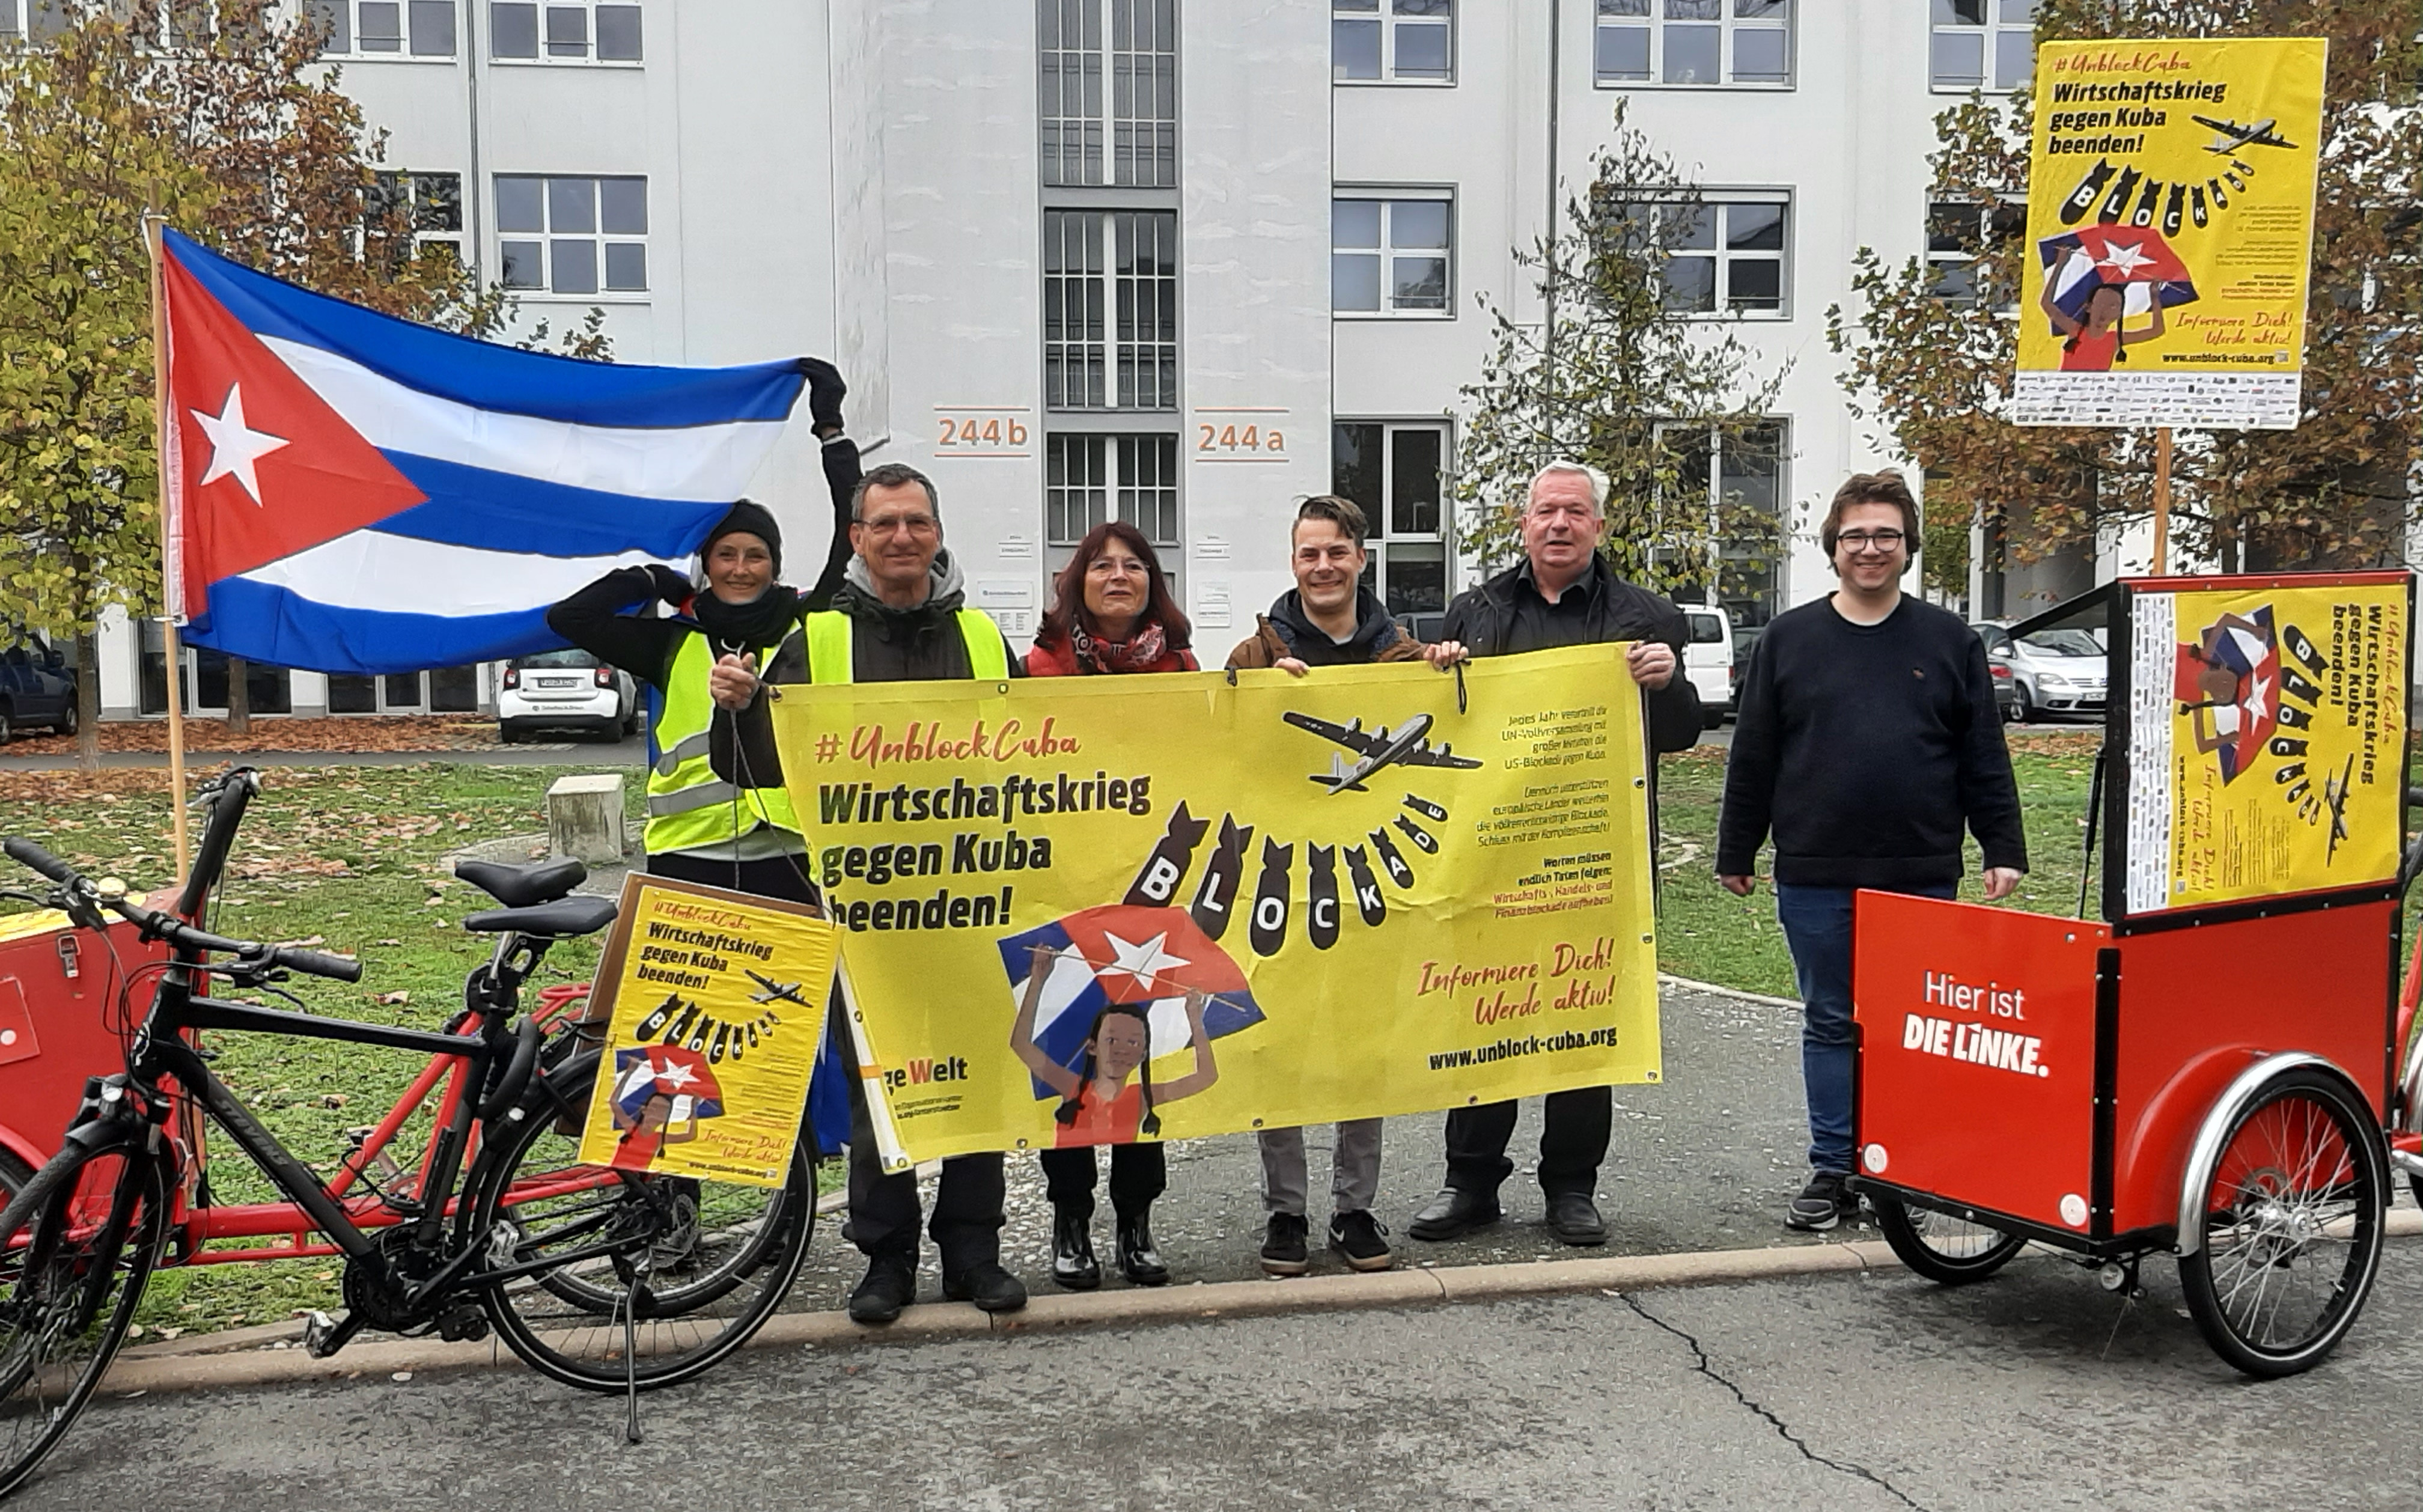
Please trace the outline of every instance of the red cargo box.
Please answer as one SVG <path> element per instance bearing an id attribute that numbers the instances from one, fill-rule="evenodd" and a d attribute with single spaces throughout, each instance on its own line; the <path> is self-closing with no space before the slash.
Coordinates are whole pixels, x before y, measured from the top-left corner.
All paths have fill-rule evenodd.
<path id="1" fill-rule="evenodd" d="M 119 922 L 109 931 L 116 957 L 98 936 L 71 927 L 63 913 L 48 911 L 0 917 L 0 1147 L 36 1168 L 49 1158 L 76 1109 L 87 1077 L 122 1070 L 122 1053 L 117 1031 L 125 974 L 167 956 L 166 944 L 141 942 L 134 925 Z M 127 1011 L 137 1020 L 149 1002 L 150 984 L 144 983 Z"/>

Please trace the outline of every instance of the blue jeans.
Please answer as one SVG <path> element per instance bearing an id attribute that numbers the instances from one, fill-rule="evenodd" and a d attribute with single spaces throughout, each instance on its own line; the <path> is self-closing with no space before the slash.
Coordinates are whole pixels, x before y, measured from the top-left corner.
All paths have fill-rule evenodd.
<path id="1" fill-rule="evenodd" d="M 1855 1170 L 1853 1141 L 1853 1092 L 1855 1062 L 1851 964 L 1855 888 L 1776 883 L 1777 915 L 1792 956 L 1804 1010 L 1802 1062 L 1811 1139 L 1809 1160 L 1814 1170 L 1845 1173 Z M 1956 896 L 1954 886 L 1898 889 L 1918 896 L 1948 899 Z"/>

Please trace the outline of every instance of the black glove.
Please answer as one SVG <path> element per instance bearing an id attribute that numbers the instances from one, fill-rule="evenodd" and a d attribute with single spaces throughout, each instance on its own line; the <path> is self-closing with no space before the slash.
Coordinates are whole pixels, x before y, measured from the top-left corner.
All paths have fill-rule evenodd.
<path id="1" fill-rule="evenodd" d="M 808 379 L 809 406 L 815 428 L 820 433 L 828 430 L 838 432 L 845 429 L 842 404 L 847 392 L 847 385 L 838 368 L 829 361 L 812 358 L 801 358 L 798 364 Z"/>
<path id="2" fill-rule="evenodd" d="M 645 568 L 657 596 L 669 606 L 678 609 L 694 597 L 695 590 L 688 577 L 661 564 L 650 564 Z"/>

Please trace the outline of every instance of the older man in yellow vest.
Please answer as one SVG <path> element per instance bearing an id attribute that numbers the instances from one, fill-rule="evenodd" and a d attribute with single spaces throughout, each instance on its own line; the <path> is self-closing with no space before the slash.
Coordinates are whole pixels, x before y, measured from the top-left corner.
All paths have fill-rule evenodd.
<path id="1" fill-rule="evenodd" d="M 960 574 L 944 549 L 936 491 L 928 477 L 896 462 L 869 470 L 858 485 L 848 533 L 853 555 L 831 609 L 805 616 L 805 680 L 821 683 L 1006 677 L 1021 670 L 999 629 L 980 611 L 964 606 Z M 849 1315 L 861 1323 L 889 1324 L 914 1297 L 921 1214 L 914 1174 L 881 1170 L 859 1078 L 854 1078 L 849 1200 L 851 1235 L 870 1265 L 848 1302 Z M 998 1264 L 1005 1192 L 1001 1154 L 957 1156 L 943 1162 L 929 1232 L 941 1252 L 943 1296 L 992 1312 L 1014 1311 L 1026 1303 L 1025 1287 Z M 735 710 L 755 706 L 761 680 L 802 680 L 779 648 L 770 662 L 744 649 L 724 653 L 707 676 L 716 704 Z"/>

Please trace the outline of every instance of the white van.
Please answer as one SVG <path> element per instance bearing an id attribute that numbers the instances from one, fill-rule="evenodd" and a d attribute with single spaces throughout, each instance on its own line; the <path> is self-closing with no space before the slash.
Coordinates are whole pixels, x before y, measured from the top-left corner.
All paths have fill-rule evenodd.
<path id="1" fill-rule="evenodd" d="M 1686 616 L 1688 633 L 1685 650 L 1685 670 L 1702 704 L 1703 726 L 1717 728 L 1731 708 L 1733 696 L 1734 636 L 1728 613 L 1720 607 L 1686 603 L 1677 606 Z"/>

